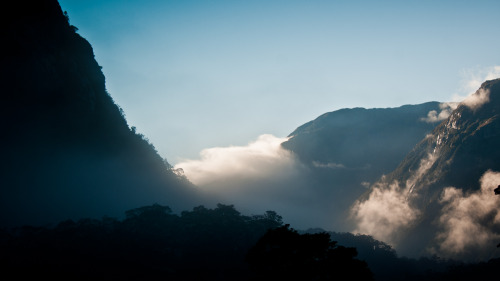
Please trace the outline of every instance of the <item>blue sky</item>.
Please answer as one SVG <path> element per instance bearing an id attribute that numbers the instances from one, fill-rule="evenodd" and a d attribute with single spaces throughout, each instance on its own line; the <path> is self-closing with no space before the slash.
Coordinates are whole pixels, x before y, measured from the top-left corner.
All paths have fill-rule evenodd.
<path id="1" fill-rule="evenodd" d="M 224 1 L 220 0 L 190 1 L 135 1 L 59 0 L 62 10 L 68 12 L 71 23 L 79 28 L 79 33 L 92 44 L 97 61 L 103 68 L 109 93 L 124 110 L 129 124 L 148 137 L 162 155 L 174 164 L 185 158 L 196 158 L 201 149 L 218 146 L 243 145 L 263 134 L 284 137 L 300 125 L 324 113 L 346 107 L 392 107 L 429 101 L 450 101 L 454 95 L 466 95 L 465 83 L 488 72 L 491 67 L 500 65 L 500 16 L 500 1 L 272 1 Z"/>

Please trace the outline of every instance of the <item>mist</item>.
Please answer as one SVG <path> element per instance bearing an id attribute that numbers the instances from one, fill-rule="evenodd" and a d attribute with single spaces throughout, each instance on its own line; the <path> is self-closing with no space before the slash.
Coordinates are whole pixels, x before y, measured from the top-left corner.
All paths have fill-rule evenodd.
<path id="1" fill-rule="evenodd" d="M 482 260 L 495 257 L 499 254 L 500 250 L 494 246 L 500 243 L 500 202 L 493 192 L 500 182 L 500 172 L 496 172 L 489 170 L 480 179 L 481 189 L 476 191 L 465 193 L 461 190 L 454 187 L 447 187 L 441 194 L 440 202 L 443 206 L 438 220 L 440 230 L 436 237 L 437 245 L 429 250 L 442 257 L 472 260 Z"/>
<path id="2" fill-rule="evenodd" d="M 391 184 L 387 185 L 383 183 L 379 183 L 375 184 L 367 200 L 363 201 L 356 201 L 352 208 L 352 219 L 356 222 L 357 226 L 352 232 L 372 235 L 374 238 L 396 246 L 399 239 L 399 233 L 409 227 L 417 218 L 420 212 L 416 209 L 411 207 L 407 200 L 408 188 L 402 189 L 396 181 Z"/>
<path id="3" fill-rule="evenodd" d="M 201 186 L 212 186 L 211 189 L 229 189 L 232 184 L 228 183 L 236 180 L 263 179 L 271 176 L 280 178 L 292 175 L 295 171 L 295 160 L 290 152 L 281 148 L 280 144 L 288 138 L 279 138 L 269 134 L 265 134 L 260 136 L 254 141 L 245 146 L 216 147 L 205 149 L 201 151 L 199 160 L 192 160 L 186 159 L 177 164 L 174 168 L 181 168 L 189 179 L 195 184 Z"/>
<path id="4" fill-rule="evenodd" d="M 434 110 L 429 111 L 429 112 L 426 117 L 421 118 L 422 121 L 429 123 L 435 123 L 440 122 L 447 119 L 451 114 L 451 113 L 458 105 L 458 103 L 454 102 L 444 102 L 446 103 L 442 103 L 438 106 L 440 107 L 440 111 Z"/>
<path id="5" fill-rule="evenodd" d="M 200 159 L 195 160 L 187 159 L 175 165 L 174 169 L 182 169 L 186 177 L 196 185 L 205 195 L 207 201 L 213 204 L 219 203 L 233 204 L 243 211 L 250 213 L 261 213 L 268 210 L 273 210 L 283 216 L 284 220 L 299 228 L 317 227 L 325 224 L 321 222 L 329 215 L 315 207 L 318 199 L 312 190 L 307 187 L 307 174 L 311 171 L 298 160 L 294 154 L 280 146 L 288 138 L 280 138 L 269 134 L 265 134 L 244 146 L 216 147 L 205 149 L 200 153 Z"/>

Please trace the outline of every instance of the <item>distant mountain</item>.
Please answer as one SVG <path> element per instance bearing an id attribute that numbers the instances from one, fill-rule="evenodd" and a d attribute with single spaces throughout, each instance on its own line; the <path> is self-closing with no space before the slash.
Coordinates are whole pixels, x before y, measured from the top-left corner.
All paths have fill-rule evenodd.
<path id="1" fill-rule="evenodd" d="M 334 225 L 340 227 L 342 221 L 348 216 L 348 211 L 351 205 L 359 196 L 365 192 L 370 184 L 378 180 L 381 176 L 394 170 L 408 152 L 438 124 L 435 119 L 428 119 L 432 114 L 444 110 L 443 105 L 438 102 L 429 102 L 424 104 L 414 105 L 407 105 L 396 108 L 383 108 L 367 109 L 361 108 L 343 109 L 323 114 L 314 120 L 299 127 L 289 135 L 290 139 L 281 145 L 292 153 L 309 168 L 310 172 L 307 176 L 309 189 L 321 197 L 316 203 L 323 205 L 331 221 L 338 222 Z"/>
<path id="2" fill-rule="evenodd" d="M 70 218 L 112 216 L 122 214 L 124 210 L 157 202 L 180 208 L 192 207 L 195 199 L 192 185 L 184 178 L 176 174 L 168 163 L 161 158 L 146 138 L 129 128 L 122 112 L 105 89 L 105 78 L 94 56 L 91 45 L 77 33 L 56 0 L 38 1 L 12 1 L 1 10 L 0 79 L 2 101 L 0 107 L 2 157 L 0 171 L 0 225 L 38 224 Z"/>

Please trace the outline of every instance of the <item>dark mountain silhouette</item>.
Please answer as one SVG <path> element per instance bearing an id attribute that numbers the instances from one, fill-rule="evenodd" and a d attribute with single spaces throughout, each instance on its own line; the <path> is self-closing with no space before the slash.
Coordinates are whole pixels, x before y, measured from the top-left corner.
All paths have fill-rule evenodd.
<path id="1" fill-rule="evenodd" d="M 324 213 L 328 215 L 328 221 L 335 222 L 335 229 L 346 229 L 342 225 L 348 215 L 349 209 L 353 202 L 366 191 L 367 186 L 377 180 L 383 175 L 394 170 L 408 152 L 423 138 L 434 129 L 438 123 L 424 121 L 429 112 L 441 110 L 439 102 L 429 102 L 424 104 L 414 105 L 407 105 L 396 108 L 385 108 L 367 109 L 361 108 L 343 109 L 323 114 L 314 120 L 299 127 L 289 135 L 290 139 L 282 144 L 284 148 L 294 153 L 302 163 L 308 166 L 310 173 L 303 176 L 307 178 L 307 187 L 311 193 L 316 194 L 320 197 L 314 204 L 323 206 Z"/>
<path id="2" fill-rule="evenodd" d="M 0 170 L 0 225 L 10 225 L 44 223 L 62 219 L 108 215 L 115 216 L 132 207 L 155 203 L 167 203 L 174 208 L 192 206 L 195 200 L 192 185 L 184 178 L 176 174 L 168 163 L 162 159 L 144 136 L 129 128 L 122 112 L 105 89 L 105 78 L 94 56 L 91 45 L 78 34 L 56 0 L 38 1 L 12 1 L 1 10 L 0 79 L 2 100 L 0 107 L 2 158 Z"/>

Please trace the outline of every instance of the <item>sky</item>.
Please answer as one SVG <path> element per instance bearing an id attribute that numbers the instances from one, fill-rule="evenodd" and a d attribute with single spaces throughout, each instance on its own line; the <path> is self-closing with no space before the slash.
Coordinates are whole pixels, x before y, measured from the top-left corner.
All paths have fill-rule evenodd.
<path id="1" fill-rule="evenodd" d="M 79 29 L 78 33 L 91 43 L 98 63 L 103 67 L 108 91 L 118 105 L 124 109 L 129 126 L 134 126 L 152 142 L 162 156 L 172 164 L 199 157 L 199 153 L 206 148 L 245 145 L 264 134 L 284 138 L 296 128 L 324 113 L 343 108 L 360 107 L 394 107 L 431 101 L 449 101 L 467 95 L 471 89 L 470 83 L 494 71 L 500 72 L 500 37 L 497 32 L 500 28 L 500 1 L 325 1 L 265 0 L 242 1 L 204 0 L 163 1 L 155 0 L 131 1 L 59 0 L 62 10 L 68 12 L 70 23 Z"/>

